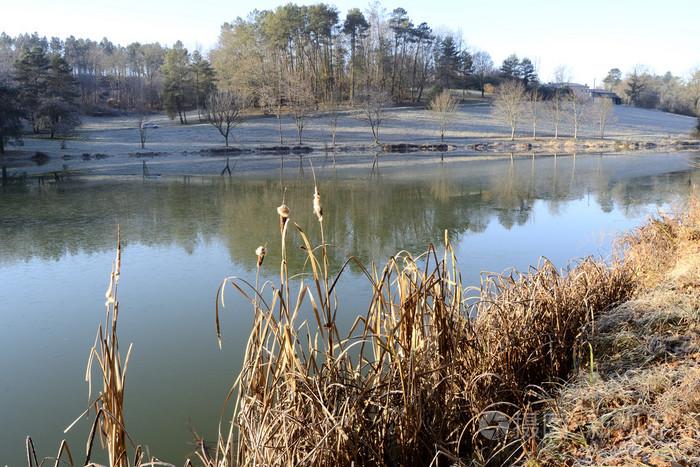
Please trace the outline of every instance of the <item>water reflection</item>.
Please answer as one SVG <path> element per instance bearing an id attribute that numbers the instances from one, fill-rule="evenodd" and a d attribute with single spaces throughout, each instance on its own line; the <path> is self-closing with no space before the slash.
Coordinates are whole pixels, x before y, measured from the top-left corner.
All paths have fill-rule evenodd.
<path id="1" fill-rule="evenodd" d="M 351 253 L 365 260 L 385 257 L 400 249 L 422 249 L 429 243 L 440 239 L 445 228 L 453 238 L 469 232 L 482 232 L 493 218 L 506 229 L 529 222 L 534 200 L 545 200 L 551 213 L 557 213 L 567 200 L 589 196 L 607 212 L 616 207 L 633 211 L 636 206 L 658 203 L 672 192 L 681 192 L 696 180 L 697 174 L 683 156 L 599 156 L 553 155 L 467 163 L 456 166 L 438 163 L 429 169 L 407 176 L 379 169 L 379 157 L 373 161 L 369 176 L 341 176 L 336 172 L 325 172 L 318 178 L 324 206 L 328 242 L 333 245 L 333 259 L 338 265 Z M 166 181 L 73 182 L 59 185 L 32 187 L 6 187 L 1 195 L 0 262 L 7 263 L 34 257 L 58 259 L 68 253 L 101 251 L 112 248 L 116 224 L 121 224 L 126 242 L 148 245 L 178 245 L 191 253 L 198 242 L 218 238 L 226 244 L 232 260 L 250 269 L 255 265 L 253 251 L 258 244 L 268 244 L 271 259 L 277 260 L 278 220 L 274 208 L 280 203 L 284 189 L 293 220 L 317 237 L 317 228 L 311 211 L 312 177 L 299 157 L 300 165 L 293 171 L 281 161 L 279 177 L 250 179 L 234 177 L 173 179 Z"/>

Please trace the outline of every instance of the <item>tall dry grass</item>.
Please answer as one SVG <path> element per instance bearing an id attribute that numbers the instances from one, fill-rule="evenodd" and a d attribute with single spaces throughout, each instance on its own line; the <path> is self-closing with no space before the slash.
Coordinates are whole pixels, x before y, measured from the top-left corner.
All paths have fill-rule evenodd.
<path id="1" fill-rule="evenodd" d="M 630 268 L 618 263 L 612 267 L 587 258 L 564 275 L 547 260 L 524 274 L 486 275 L 477 289 L 464 288 L 447 233 L 440 254 L 434 246 L 417 258 L 404 251 L 389 259 L 384 268 L 363 269 L 373 294 L 365 314 L 357 318 L 348 334 L 340 335 L 336 319 L 339 307 L 334 291 L 351 259 L 338 271 L 329 271 L 320 196 L 315 186 L 311 205 L 318 219 L 321 244 L 315 247 L 284 205 L 279 207 L 281 260 L 279 282 L 262 284 L 229 277 L 218 290 L 216 315 L 217 333 L 220 339 L 219 303 L 225 306 L 225 291 L 228 285 L 250 299 L 255 322 L 246 349 L 242 370 L 231 392 L 235 400 L 232 420 L 220 433 L 217 452 L 199 457 L 207 465 L 402 465 L 513 462 L 528 454 L 521 435 L 494 442 L 480 435 L 480 415 L 497 407 L 508 415 L 531 405 L 532 386 L 564 377 L 580 355 L 586 328 L 594 323 L 596 314 L 625 300 L 634 287 Z M 288 275 L 289 229 L 294 229 L 301 240 L 310 272 L 298 281 Z M 264 263 L 264 249 L 258 249 L 258 278 Z M 303 310 L 311 309 L 314 319 L 309 322 L 302 320 Z"/>
<path id="2" fill-rule="evenodd" d="M 103 323 L 99 324 L 94 344 L 90 349 L 85 377 L 89 387 L 89 399 L 92 399 L 93 385 L 101 383 L 99 393 L 89 408 L 78 417 L 64 432 L 70 431 L 82 418 L 94 413 L 85 448 L 85 458 L 79 465 L 88 466 L 99 465 L 99 459 L 105 459 L 110 467 L 141 467 L 161 465 L 171 465 L 159 461 L 155 458 L 148 458 L 143 448 L 135 444 L 129 437 L 125 422 L 124 395 L 128 365 L 132 347 L 130 344 L 124 357 L 120 351 L 118 333 L 119 304 L 117 291 L 121 270 L 121 242 L 119 228 L 117 234 L 116 256 L 112 266 L 109 283 L 105 295 L 105 318 Z M 60 444 L 57 455 L 39 460 L 31 437 L 27 437 L 26 442 L 27 463 L 29 467 L 39 467 L 49 462 L 53 462 L 55 467 L 62 465 L 76 465 L 69 445 L 64 439 Z M 99 449 L 95 449 L 96 437 L 99 441 Z"/>

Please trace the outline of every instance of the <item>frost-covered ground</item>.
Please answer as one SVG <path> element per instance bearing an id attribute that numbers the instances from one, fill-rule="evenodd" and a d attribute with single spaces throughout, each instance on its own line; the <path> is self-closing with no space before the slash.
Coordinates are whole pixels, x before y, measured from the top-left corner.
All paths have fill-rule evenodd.
<path id="1" fill-rule="evenodd" d="M 61 149 L 59 140 L 25 138 L 23 147 L 10 147 L 11 153 L 0 160 L 12 172 L 42 173 L 60 170 L 71 170 L 108 174 L 140 174 L 143 160 L 150 166 L 159 166 L 162 173 L 185 174 L 211 174 L 219 172 L 223 167 L 222 156 L 209 154 L 206 150 L 223 147 L 224 140 L 214 127 L 206 123 L 199 123 L 195 113 L 190 113 L 188 126 L 169 120 L 163 113 L 149 118 L 160 127 L 148 130 L 146 149 L 141 151 L 137 126 L 139 117 L 84 117 L 76 138 L 66 141 L 66 148 Z M 635 139 L 686 138 L 695 124 L 694 118 L 650 110 L 621 106 L 615 106 L 613 122 L 608 125 L 606 137 L 614 139 Z M 459 150 L 449 156 L 465 155 L 467 144 L 505 138 L 509 133 L 509 128 L 495 117 L 488 102 L 475 100 L 460 106 L 451 122 L 445 139 Z M 385 121 L 381 128 L 382 143 L 430 143 L 439 141 L 437 118 L 430 111 L 416 108 L 395 108 L 387 112 Z M 352 148 L 337 159 L 348 162 L 373 157 L 371 133 L 360 112 L 342 112 L 338 122 L 337 141 L 340 147 Z M 251 149 L 279 144 L 277 120 L 269 116 L 252 116 L 232 131 L 231 146 Z M 328 115 L 319 114 L 307 120 L 303 135 L 303 144 L 313 146 L 316 155 L 325 154 L 323 149 L 331 140 Z M 239 157 L 239 171 L 244 165 L 248 171 L 258 166 L 262 169 L 279 166 L 279 155 L 245 154 Z M 296 145 L 296 129 L 292 117 L 284 117 L 283 122 L 284 144 Z M 552 126 L 542 110 L 538 126 L 540 135 L 552 135 Z M 533 130 L 526 114 L 518 132 L 520 138 L 528 138 Z M 50 158 L 41 165 L 27 159 L 37 151 L 45 152 Z M 598 132 L 590 120 L 580 133 L 582 137 L 596 137 Z M 560 128 L 560 136 L 568 136 L 572 130 L 566 122 Z"/>

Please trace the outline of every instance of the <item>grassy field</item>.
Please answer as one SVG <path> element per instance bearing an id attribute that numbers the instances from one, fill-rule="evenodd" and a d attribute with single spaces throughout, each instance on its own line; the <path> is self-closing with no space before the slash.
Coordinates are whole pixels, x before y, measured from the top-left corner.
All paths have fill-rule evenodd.
<path id="1" fill-rule="evenodd" d="M 65 148 L 61 148 L 61 141 L 27 137 L 23 146 L 15 148 L 1 160 L 12 172 L 43 173 L 64 170 L 104 174 L 141 174 L 142 159 L 161 167 L 160 171 L 175 174 L 218 174 L 223 168 L 222 157 L 209 151 L 223 148 L 225 142 L 216 129 L 207 123 L 181 125 L 161 114 L 149 117 L 160 128 L 148 130 L 146 148 L 142 150 L 139 143 L 138 116 L 108 117 L 84 117 L 75 137 L 65 142 Z M 611 141 L 659 141 L 688 137 L 695 123 L 693 118 L 651 110 L 616 105 L 614 118 L 607 131 L 608 142 L 605 147 L 598 147 L 597 134 L 592 121 L 582 130 L 581 139 L 589 141 L 587 149 L 563 144 L 572 131 L 566 123 L 560 129 L 561 141 L 555 146 L 541 139 L 539 152 L 616 150 Z M 446 133 L 445 142 L 453 147 L 452 155 L 474 154 L 474 144 L 497 143 L 495 150 L 503 153 L 530 150 L 522 144 L 532 143 L 532 126 L 525 118 L 519 128 L 518 139 L 521 144 L 516 147 L 503 146 L 510 129 L 493 117 L 489 100 L 471 99 L 460 105 Z M 387 111 L 387 118 L 381 130 L 382 143 L 407 143 L 422 144 L 439 142 L 438 125 L 435 115 L 423 108 L 394 108 Z M 336 159 L 340 164 L 353 162 L 351 155 L 376 153 L 377 148 L 372 145 L 370 129 L 357 111 L 345 111 L 338 120 L 337 142 L 341 155 Z M 231 145 L 239 149 L 255 150 L 261 147 L 279 145 L 277 122 L 272 116 L 250 115 L 241 126 L 233 130 Z M 308 120 L 303 136 L 303 144 L 313 148 L 315 154 L 323 154 L 331 140 L 328 115 L 319 113 Z M 247 170 L 268 170 L 277 166 L 268 160 L 279 160 L 278 156 L 255 153 L 250 157 L 245 153 L 241 158 Z M 283 117 L 284 144 L 292 146 L 296 144 L 296 131 L 292 117 Z M 542 114 L 538 132 L 544 139 L 552 134 L 551 125 Z M 38 150 L 49 157 L 31 160 Z M 196 114 L 192 114 L 189 121 L 197 122 Z"/>

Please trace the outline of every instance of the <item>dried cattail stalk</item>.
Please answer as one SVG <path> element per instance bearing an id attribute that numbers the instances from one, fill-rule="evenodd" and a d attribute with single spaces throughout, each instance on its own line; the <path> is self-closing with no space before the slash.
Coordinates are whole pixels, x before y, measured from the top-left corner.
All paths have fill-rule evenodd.
<path id="1" fill-rule="evenodd" d="M 259 267 L 262 265 L 264 258 L 266 254 L 266 249 L 264 246 L 259 246 L 255 251 L 256 256 L 257 254 L 257 266 Z"/>

